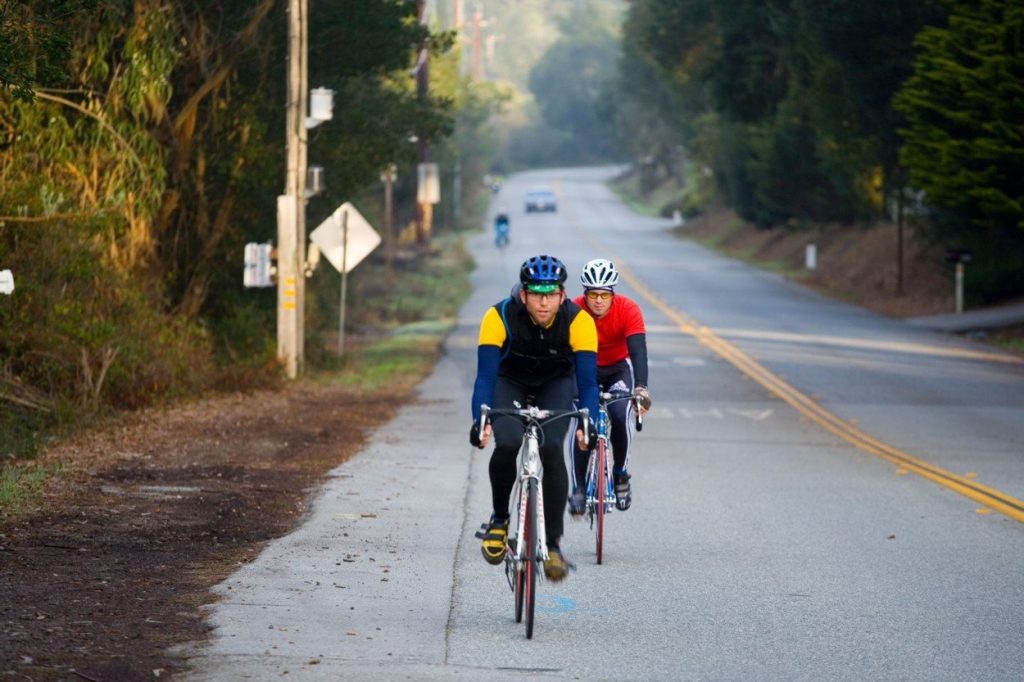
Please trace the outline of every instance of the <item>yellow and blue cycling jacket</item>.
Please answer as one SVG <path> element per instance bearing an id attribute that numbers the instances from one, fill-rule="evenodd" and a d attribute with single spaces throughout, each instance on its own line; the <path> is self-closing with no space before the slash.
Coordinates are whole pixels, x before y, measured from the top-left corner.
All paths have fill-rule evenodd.
<path id="1" fill-rule="evenodd" d="M 539 387 L 554 379 L 570 376 L 575 372 L 580 407 L 587 407 L 592 415 L 597 413 L 598 391 L 596 376 L 597 354 L 597 332 L 593 319 L 569 299 L 563 301 L 549 326 L 541 327 L 534 323 L 525 306 L 515 293 L 488 309 L 481 320 L 478 344 L 478 367 L 472 402 L 473 420 L 479 419 L 481 404 L 493 405 L 494 387 L 499 374 L 526 387 Z"/>

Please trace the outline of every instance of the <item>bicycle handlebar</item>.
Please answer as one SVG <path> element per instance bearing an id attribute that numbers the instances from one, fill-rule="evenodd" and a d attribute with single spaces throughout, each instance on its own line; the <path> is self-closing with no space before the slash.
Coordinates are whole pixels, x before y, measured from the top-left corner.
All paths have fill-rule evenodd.
<path id="1" fill-rule="evenodd" d="M 640 409 L 639 396 L 629 392 L 623 391 L 599 392 L 599 398 L 603 407 L 623 400 L 631 400 L 634 404 L 635 409 L 636 427 L 637 432 L 642 431 L 643 425 L 643 418 Z"/>
<path id="2" fill-rule="evenodd" d="M 584 417 L 581 427 L 584 435 L 584 440 L 589 441 L 589 408 L 581 408 L 577 410 L 557 412 L 531 406 L 527 408 L 492 408 L 483 403 L 480 408 L 481 415 L 480 420 L 480 430 L 482 434 L 490 415 L 516 416 L 529 422 L 534 422 L 541 426 L 548 422 L 563 418 L 579 416 Z"/>

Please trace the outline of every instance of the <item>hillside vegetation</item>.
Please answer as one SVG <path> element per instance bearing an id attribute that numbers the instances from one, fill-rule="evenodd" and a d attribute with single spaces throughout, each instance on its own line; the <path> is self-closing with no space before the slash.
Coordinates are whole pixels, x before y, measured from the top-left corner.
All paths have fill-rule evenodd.
<path id="1" fill-rule="evenodd" d="M 973 250 L 971 305 L 1024 295 L 1024 138 L 1019 133 L 1024 114 L 1024 6 L 1008 0 L 905 0 L 872 5 L 846 0 L 772 2 L 709 0 L 637 0 L 630 4 L 623 29 L 618 74 L 601 101 L 607 104 L 610 133 L 635 161 L 645 193 L 674 180 L 688 187 L 666 211 L 679 210 L 690 218 L 721 203 L 761 229 L 798 232 L 829 224 L 860 225 L 915 220 L 914 234 L 940 247 Z"/>
<path id="2" fill-rule="evenodd" d="M 288 33 L 287 4 L 273 0 L 184 3 L 167 0 L 28 0 L 0 3 L 0 268 L 13 270 L 17 289 L 0 301 L 0 457 L 24 456 L 65 428 L 120 410 L 133 410 L 215 390 L 247 390 L 277 383 L 275 290 L 242 288 L 243 246 L 248 242 L 276 242 L 276 202 L 285 182 L 285 95 Z M 384 216 L 380 172 L 392 163 L 399 169 L 394 189 L 394 222 L 403 229 L 415 214 L 417 140 L 428 140 L 447 189 L 433 221 L 437 243 L 403 251 L 400 271 L 369 262 L 352 272 L 347 323 L 352 332 L 393 327 L 423 315 L 438 274 L 431 262 L 442 239 L 479 222 L 485 199 L 481 180 L 494 145 L 489 120 L 505 96 L 491 84 L 470 82 L 459 70 L 460 55 L 451 33 L 418 23 L 416 0 L 345 0 L 313 4 L 309 40 L 310 85 L 335 90 L 334 118 L 309 134 L 309 162 L 325 167 L 326 191 L 307 200 L 306 217 L 310 231 L 345 201 L 352 201 L 379 230 Z M 330 353 L 322 352 L 338 324 L 338 274 L 324 262 L 308 281 L 306 329 L 310 367 L 331 367 Z M 419 94 L 410 71 L 423 47 L 430 55 L 430 89 Z M 454 268 L 442 276 L 462 277 L 464 269 Z"/>
<path id="3" fill-rule="evenodd" d="M 919 225 L 904 227 L 902 265 L 898 259 L 899 228 L 895 223 L 880 221 L 869 225 L 817 224 L 789 230 L 768 230 L 743 219 L 731 209 L 718 204 L 688 219 L 683 217 L 675 232 L 681 237 L 694 240 L 710 248 L 774 272 L 833 297 L 894 317 L 906 317 L 954 312 L 953 267 L 945 261 L 944 250 L 922 237 Z M 669 181 L 645 192 L 641 188 L 639 172 L 627 173 L 612 183 L 612 189 L 637 211 L 656 214 L 662 212 L 665 205 L 676 205 L 685 194 L 685 187 Z M 806 255 L 809 244 L 815 248 L 816 267 L 807 269 Z"/>

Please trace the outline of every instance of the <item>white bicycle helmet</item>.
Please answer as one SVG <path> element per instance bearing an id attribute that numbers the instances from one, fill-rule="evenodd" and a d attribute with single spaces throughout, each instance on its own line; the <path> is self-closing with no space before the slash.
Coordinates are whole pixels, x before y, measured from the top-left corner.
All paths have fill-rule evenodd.
<path id="1" fill-rule="evenodd" d="M 590 261 L 583 267 L 580 280 L 584 288 L 589 289 L 597 288 L 606 289 L 610 289 L 617 285 L 619 280 L 619 275 L 613 262 L 603 259 L 596 259 Z"/>

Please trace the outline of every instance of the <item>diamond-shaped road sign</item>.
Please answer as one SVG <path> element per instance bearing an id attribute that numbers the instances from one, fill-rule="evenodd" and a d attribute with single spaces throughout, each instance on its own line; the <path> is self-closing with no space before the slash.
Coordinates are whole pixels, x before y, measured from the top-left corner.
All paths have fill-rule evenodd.
<path id="1" fill-rule="evenodd" d="M 349 272 L 381 243 L 381 237 L 354 207 L 350 202 L 346 202 L 327 218 L 310 234 L 310 238 L 319 248 L 324 257 L 340 272 Z"/>

